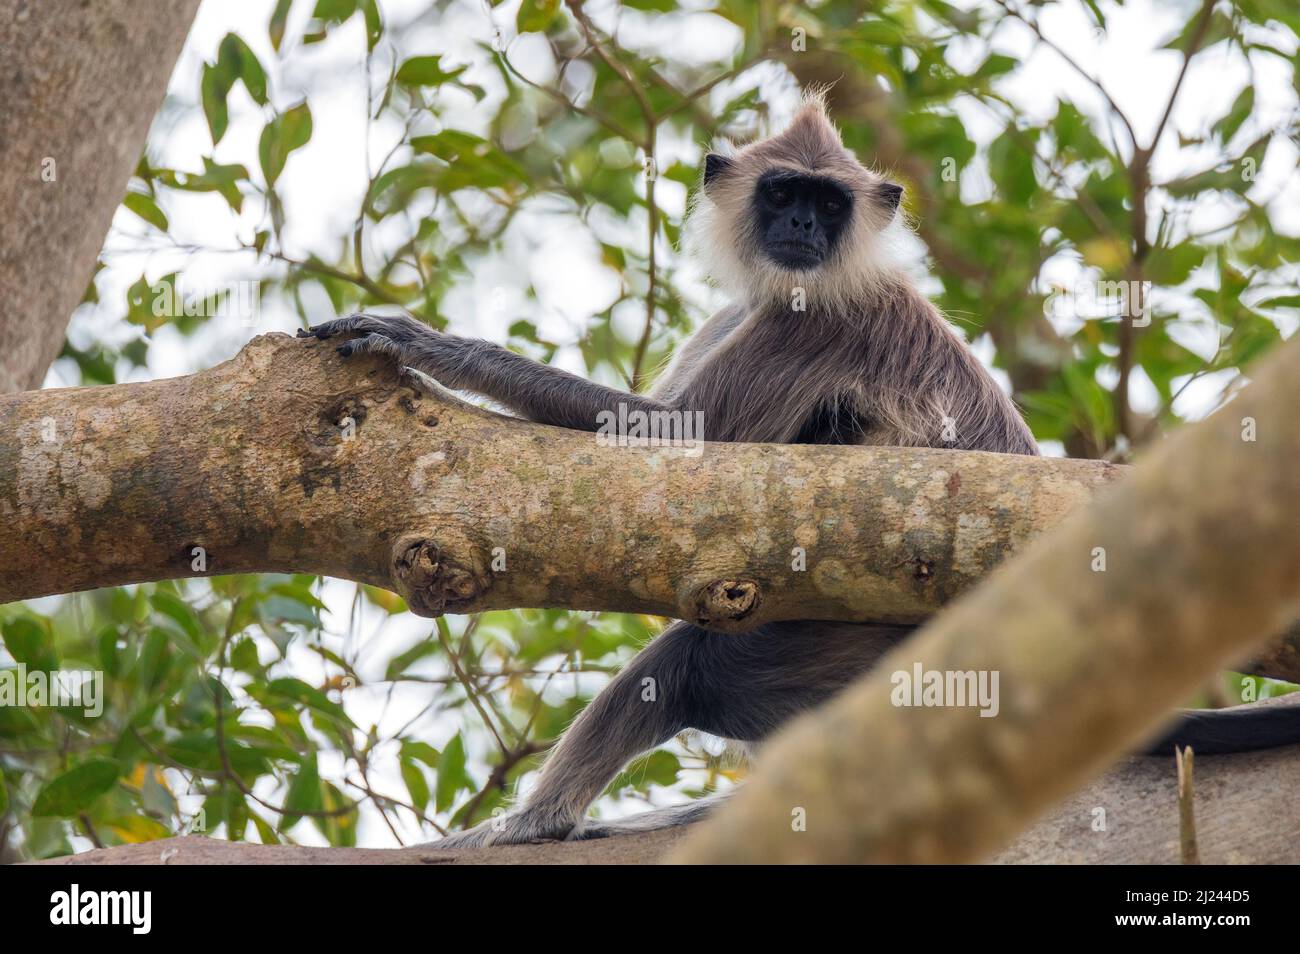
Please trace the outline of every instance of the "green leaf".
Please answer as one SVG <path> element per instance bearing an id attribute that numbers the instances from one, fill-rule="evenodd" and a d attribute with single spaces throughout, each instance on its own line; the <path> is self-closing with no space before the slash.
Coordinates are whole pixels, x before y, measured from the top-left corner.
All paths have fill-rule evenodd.
<path id="1" fill-rule="evenodd" d="M 242 49 L 241 66 L 240 76 L 252 99 L 260 105 L 265 106 L 269 104 L 268 80 L 264 69 L 259 60 L 250 48 L 240 38 L 239 43 Z"/>
<path id="2" fill-rule="evenodd" d="M 1254 110 L 1255 98 L 1255 88 L 1251 85 L 1247 85 L 1238 96 L 1227 115 L 1214 125 L 1214 130 L 1224 144 L 1228 142 Z"/>
<path id="3" fill-rule="evenodd" d="M 1071 102 L 1061 102 L 1051 125 L 1060 149 L 1090 160 L 1104 158 L 1109 152 L 1097 137 L 1091 123 Z"/>
<path id="4" fill-rule="evenodd" d="M 440 190 L 447 192 L 469 187 L 484 189 L 509 186 L 528 182 L 528 172 L 517 162 L 483 138 L 459 130 L 449 129 L 436 134 L 412 137 L 410 143 L 417 153 L 432 155 L 446 162 L 447 166 L 428 170 Z"/>
<path id="5" fill-rule="evenodd" d="M 465 770 L 466 756 L 463 742 L 460 733 L 456 733 L 443 750 L 439 759 L 436 784 L 436 809 L 440 812 L 446 811 L 451 807 L 458 792 L 467 787 L 471 782 Z"/>
<path id="6" fill-rule="evenodd" d="M 235 213 L 241 212 L 243 196 L 237 183 L 249 180 L 248 169 L 241 164 L 220 164 L 213 162 L 210 157 L 203 156 L 204 171 L 198 174 L 169 170 L 156 170 L 155 179 L 169 188 L 194 192 L 219 192 Z"/>
<path id="7" fill-rule="evenodd" d="M 219 67 L 205 63 L 201 79 L 200 92 L 204 114 L 207 121 L 214 147 L 220 142 L 228 126 L 228 112 L 226 98 L 230 89 L 230 84 Z"/>
<path id="8" fill-rule="evenodd" d="M 311 629 L 318 629 L 321 624 L 318 615 L 310 608 L 291 598 L 280 596 L 270 596 L 261 603 L 260 614 L 261 619 L 300 624 Z"/>
<path id="9" fill-rule="evenodd" d="M 1253 307 L 1258 308 L 1300 308 L 1300 295 L 1293 294 L 1275 297 L 1257 302 Z"/>
<path id="10" fill-rule="evenodd" d="M 981 79 L 990 79 L 1011 72 L 1019 65 L 1019 59 L 996 53 L 988 56 L 978 69 L 973 75 Z"/>
<path id="11" fill-rule="evenodd" d="M 1175 197 L 1186 198 L 1207 190 L 1223 190 L 1243 194 L 1253 187 L 1265 152 L 1272 136 L 1271 131 L 1265 133 L 1245 150 L 1240 157 L 1228 163 L 1166 183 L 1162 187 Z"/>
<path id="12" fill-rule="evenodd" d="M 559 14 L 559 0 L 523 0 L 518 12 L 516 20 L 517 33 L 538 32 L 543 32 L 549 27 Z"/>
<path id="13" fill-rule="evenodd" d="M 302 704 L 315 711 L 335 719 L 348 726 L 354 725 L 341 706 L 331 700 L 320 690 L 296 678 L 286 677 L 272 680 L 263 687 L 249 686 L 247 691 L 262 701 L 273 704 L 276 698 Z"/>
<path id="14" fill-rule="evenodd" d="M 383 21 L 377 0 L 362 0 L 361 4 L 367 33 L 368 50 L 373 51 L 383 34 Z"/>
<path id="15" fill-rule="evenodd" d="M 306 144 L 312 135 L 312 118 L 308 105 L 303 102 L 270 121 L 264 128 L 259 141 L 259 160 L 268 186 L 272 186 L 283 170 L 290 153 Z"/>
<path id="16" fill-rule="evenodd" d="M 418 740 L 408 739 L 402 742 L 401 751 L 404 756 L 419 760 L 432 769 L 436 769 L 440 760 L 440 754 L 437 749 L 427 743 Z"/>
<path id="17" fill-rule="evenodd" d="M 149 597 L 150 605 L 161 614 L 175 622 L 188 637 L 197 641 L 205 635 L 205 630 L 194 609 L 186 602 L 174 594 L 166 591 L 157 591 Z"/>
<path id="18" fill-rule="evenodd" d="M 681 766 L 678 757 L 669 752 L 660 750 L 636 760 L 610 784 L 610 791 L 617 791 L 628 786 L 640 791 L 645 791 L 652 785 L 668 786 L 676 783 Z"/>
<path id="19" fill-rule="evenodd" d="M 250 638 L 245 638 L 236 643 L 230 654 L 230 664 L 233 669 L 251 674 L 259 670 L 259 660 L 256 642 Z"/>
<path id="20" fill-rule="evenodd" d="M 214 146 L 219 143 L 228 127 L 228 110 L 227 99 L 235 81 L 242 81 L 253 100 L 264 107 L 269 102 L 267 76 L 257 56 L 241 37 L 229 32 L 220 42 L 216 64 L 204 64 L 200 85 L 200 97 Z"/>
<path id="21" fill-rule="evenodd" d="M 255 812 L 250 812 L 250 818 L 258 833 L 261 844 L 279 844 L 281 841 L 274 829 L 269 823 Z"/>
<path id="22" fill-rule="evenodd" d="M 430 794 L 428 783 L 423 771 L 411 758 L 404 754 L 400 760 L 400 770 L 410 796 L 413 805 L 423 812 L 429 802 Z"/>
<path id="23" fill-rule="evenodd" d="M 99 797 L 114 786 L 121 772 L 121 765 L 113 759 L 92 759 L 78 765 L 54 779 L 44 786 L 35 798 L 31 814 L 36 817 L 70 817 L 85 809 Z"/>
<path id="24" fill-rule="evenodd" d="M 20 616 L 5 622 L 0 629 L 6 649 L 15 660 L 32 670 L 41 670 L 57 668 L 57 658 L 55 646 L 46 628 L 30 617 Z"/>
<path id="25" fill-rule="evenodd" d="M 273 49 L 278 53 L 284 38 L 288 15 L 292 5 L 293 0 L 278 0 L 268 24 L 268 36 L 271 41 Z"/>
<path id="26" fill-rule="evenodd" d="M 114 677 L 118 675 L 121 667 L 120 662 L 120 651 L 117 645 L 120 637 L 118 627 L 113 625 L 106 625 L 100 630 L 97 641 L 98 652 L 100 663 L 109 677 Z"/>
<path id="27" fill-rule="evenodd" d="M 403 62 L 396 73 L 396 80 L 405 85 L 436 87 L 454 79 L 465 71 L 466 67 L 462 66 L 449 71 L 443 69 L 438 55 L 414 57 Z"/>
<path id="28" fill-rule="evenodd" d="M 356 10 L 358 0 L 318 0 L 313 15 L 316 19 L 335 22 L 342 22 L 349 18 Z"/>
<path id="29" fill-rule="evenodd" d="M 1262 316 L 1245 313 L 1238 316 L 1235 321 L 1229 351 L 1228 359 L 1231 364 L 1240 367 L 1247 366 L 1258 357 L 1272 349 L 1282 340 L 1277 327 L 1273 322 Z"/>
<path id="30" fill-rule="evenodd" d="M 1168 287 L 1178 285 L 1187 280 L 1193 270 L 1202 264 L 1206 256 L 1206 248 L 1188 241 L 1172 248 L 1158 248 L 1153 251 L 1146 268 L 1146 276 L 1155 284 Z"/>
<path id="31" fill-rule="evenodd" d="M 1231 18 L 1220 10 L 1215 10 L 1211 16 L 1209 26 L 1200 38 L 1199 51 L 1205 51 L 1215 44 L 1235 34 Z M 1201 33 L 1200 14 L 1198 12 L 1187 20 L 1181 31 L 1165 43 L 1160 49 L 1185 51 L 1189 49 L 1193 38 Z"/>
<path id="32" fill-rule="evenodd" d="M 411 647 L 392 659 L 386 668 L 385 681 L 396 681 L 404 674 L 411 665 L 428 656 L 438 653 L 441 647 L 437 640 L 430 639 L 422 639 Z"/>
<path id="33" fill-rule="evenodd" d="M 303 813 L 320 811 L 323 807 L 321 782 L 315 753 L 308 753 L 290 785 L 284 804 L 285 813 L 280 820 L 279 831 L 285 831 L 292 827 L 301 817 Z"/>
<path id="34" fill-rule="evenodd" d="M 322 784 L 323 794 L 323 808 L 327 811 L 336 811 L 347 807 L 353 810 L 337 815 L 319 816 L 313 820 L 315 825 L 325 836 L 330 844 L 342 847 L 355 847 L 357 839 L 357 815 L 355 802 L 349 799 L 333 783 L 326 782 Z"/>
<path id="35" fill-rule="evenodd" d="M 1009 128 L 993 141 L 989 149 L 990 174 L 1004 199 L 1017 206 L 1026 205 L 1035 194 L 1038 188 L 1034 171 L 1032 148 L 1037 132 L 1033 130 L 1017 130 Z"/>

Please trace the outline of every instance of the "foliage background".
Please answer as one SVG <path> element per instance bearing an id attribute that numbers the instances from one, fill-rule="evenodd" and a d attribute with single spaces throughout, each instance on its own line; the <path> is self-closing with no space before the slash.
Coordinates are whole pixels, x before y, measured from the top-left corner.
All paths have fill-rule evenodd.
<path id="1" fill-rule="evenodd" d="M 1288 0 L 1109 2 L 667 2 L 265 0 L 204 5 L 50 386 L 150 379 L 217 363 L 259 331 L 286 330 L 359 308 L 406 309 L 433 325 L 486 337 L 609 384 L 638 387 L 719 300 L 675 250 L 705 148 L 721 138 L 747 139 L 781 125 L 807 84 L 834 83 L 830 99 L 850 147 L 904 184 L 924 284 L 1013 393 L 1047 453 L 1127 459 L 1177 422 L 1213 411 L 1242 383 L 1241 368 L 1300 322 L 1297 49 L 1300 14 Z M 548 743 L 662 621 L 616 614 L 516 611 L 428 622 L 411 617 L 395 595 L 342 581 L 266 575 L 151 584 L 0 606 L 1 666 L 103 670 L 107 708 L 97 719 L 71 709 L 0 707 L 0 854 L 13 860 L 198 830 L 233 839 L 379 845 L 416 842 L 489 815 L 538 765 Z M 728 785 L 741 772 L 712 740 L 694 738 L 640 759 L 614 783 L 597 811 L 618 813 Z M 1150 283 L 1150 323 L 1142 327 L 1089 300 L 1101 281 Z M 1223 702 L 1287 688 L 1230 674 L 1200 702 Z"/>

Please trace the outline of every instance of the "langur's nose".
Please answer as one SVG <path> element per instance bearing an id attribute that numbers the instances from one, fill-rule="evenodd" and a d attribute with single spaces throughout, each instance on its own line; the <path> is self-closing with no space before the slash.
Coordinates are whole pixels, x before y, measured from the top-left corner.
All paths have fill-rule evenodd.
<path id="1" fill-rule="evenodd" d="M 795 213 L 790 220 L 792 225 L 796 230 L 801 229 L 805 231 L 811 230 L 814 220 L 811 214 L 802 215 Z"/>

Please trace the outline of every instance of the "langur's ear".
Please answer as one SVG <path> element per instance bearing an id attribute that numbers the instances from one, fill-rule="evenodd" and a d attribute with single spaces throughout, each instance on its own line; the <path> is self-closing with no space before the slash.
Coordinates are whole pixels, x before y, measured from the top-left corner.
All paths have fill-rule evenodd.
<path id="1" fill-rule="evenodd" d="M 901 201 L 901 197 L 903 192 L 903 187 L 893 183 L 886 182 L 881 185 L 880 189 L 881 203 L 891 213 L 896 211 Z"/>
<path id="2" fill-rule="evenodd" d="M 732 160 L 719 154 L 709 153 L 705 158 L 704 184 L 706 187 L 728 172 L 733 164 Z"/>

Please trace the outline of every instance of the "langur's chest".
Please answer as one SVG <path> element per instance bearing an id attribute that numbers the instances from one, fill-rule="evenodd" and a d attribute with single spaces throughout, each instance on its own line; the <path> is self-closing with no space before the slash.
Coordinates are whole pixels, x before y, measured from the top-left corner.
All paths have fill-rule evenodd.
<path id="1" fill-rule="evenodd" d="M 811 412 L 804 417 L 798 434 L 792 442 L 799 444 L 862 444 L 870 426 L 857 403 L 849 395 L 830 395 L 817 403 Z"/>

